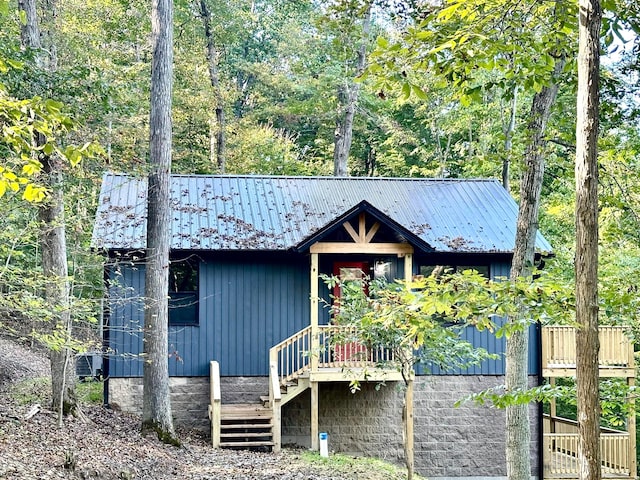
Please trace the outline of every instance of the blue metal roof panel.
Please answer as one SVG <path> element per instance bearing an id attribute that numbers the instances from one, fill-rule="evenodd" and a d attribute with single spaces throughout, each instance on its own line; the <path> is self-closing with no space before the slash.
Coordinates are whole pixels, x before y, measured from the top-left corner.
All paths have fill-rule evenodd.
<path id="1" fill-rule="evenodd" d="M 284 250 L 293 248 L 361 202 L 366 201 L 440 252 L 511 252 L 514 245 L 517 205 L 497 181 L 492 180 L 305 177 L 216 176 L 177 175 L 172 177 L 172 248 L 204 250 Z M 145 244 L 146 214 L 146 180 L 108 173 L 104 177 L 92 243 L 95 248 L 116 249 L 143 249 Z M 537 240 L 538 251 L 551 252 L 551 245 L 539 234 Z"/>

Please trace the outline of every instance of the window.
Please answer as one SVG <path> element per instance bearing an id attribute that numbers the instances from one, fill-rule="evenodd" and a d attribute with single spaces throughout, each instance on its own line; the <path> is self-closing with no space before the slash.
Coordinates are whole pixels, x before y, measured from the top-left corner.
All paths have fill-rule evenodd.
<path id="1" fill-rule="evenodd" d="M 456 266 L 448 265 L 421 265 L 419 268 L 419 274 L 422 276 L 430 276 L 439 277 L 444 274 L 449 274 L 471 269 L 475 270 L 482 275 L 489 278 L 489 267 L 485 265 L 460 265 Z"/>
<path id="2" fill-rule="evenodd" d="M 171 262 L 169 272 L 169 325 L 175 325 L 182 326 L 199 324 L 198 305 L 199 261 L 194 258 L 184 260 L 174 261 Z"/>

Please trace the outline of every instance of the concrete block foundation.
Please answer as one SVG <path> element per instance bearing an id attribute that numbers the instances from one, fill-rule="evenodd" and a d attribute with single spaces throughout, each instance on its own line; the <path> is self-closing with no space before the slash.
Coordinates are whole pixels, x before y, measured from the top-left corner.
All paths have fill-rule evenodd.
<path id="1" fill-rule="evenodd" d="M 438 376 L 416 376 L 414 396 L 415 462 L 416 472 L 433 479 L 498 479 L 506 477 L 505 444 L 505 415 L 503 410 L 466 404 L 458 408 L 453 407 L 456 401 L 470 394 L 504 383 L 503 376 Z M 329 451 L 358 455 L 373 456 L 399 464 L 404 462 L 402 437 L 403 384 L 391 383 L 381 386 L 371 383 L 363 383 L 359 392 L 352 394 L 346 382 L 319 384 L 319 431 L 329 433 Z M 208 416 L 209 394 L 209 379 L 205 377 L 171 377 L 170 382 L 172 409 L 176 425 L 206 432 L 210 431 Z M 282 408 L 282 444 L 310 447 L 310 392 L 307 390 Z M 258 403 L 261 395 L 268 394 L 268 377 L 223 377 L 221 381 L 222 403 Z M 111 378 L 108 383 L 109 401 L 113 406 L 129 412 L 141 414 L 142 404 L 142 378 Z M 532 435 L 531 449 L 532 475 L 538 475 L 538 408 L 533 404 L 530 411 Z M 531 383 L 535 384 L 535 378 L 531 376 Z"/>

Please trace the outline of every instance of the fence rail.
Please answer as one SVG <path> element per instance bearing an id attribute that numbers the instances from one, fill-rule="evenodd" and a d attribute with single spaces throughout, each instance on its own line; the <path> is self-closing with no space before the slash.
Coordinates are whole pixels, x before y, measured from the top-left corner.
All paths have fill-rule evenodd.
<path id="1" fill-rule="evenodd" d="M 579 467 L 577 455 L 578 449 L 578 429 L 577 422 L 559 417 L 552 418 L 545 414 L 544 421 L 544 431 L 543 435 L 545 454 L 545 478 L 565 478 L 569 475 L 578 475 Z M 602 475 L 613 476 L 617 478 L 632 477 L 631 470 L 629 435 L 627 432 L 610 429 L 602 429 L 600 440 Z"/>
<path id="2" fill-rule="evenodd" d="M 576 331 L 575 327 L 559 326 L 544 326 L 542 330 L 543 359 L 543 368 L 550 368 L 573 367 L 576 363 Z M 599 365 L 607 367 L 622 367 L 631 368 L 633 364 L 633 344 L 625 332 L 625 327 L 611 326 L 600 326 L 599 331 L 600 350 L 599 355 Z"/>

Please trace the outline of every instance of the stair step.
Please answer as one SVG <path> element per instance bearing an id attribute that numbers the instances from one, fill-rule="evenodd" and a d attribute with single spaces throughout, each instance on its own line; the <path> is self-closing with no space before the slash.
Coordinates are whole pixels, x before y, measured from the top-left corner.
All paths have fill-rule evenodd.
<path id="1" fill-rule="evenodd" d="M 272 415 L 267 415 L 269 416 L 263 415 L 222 415 L 221 420 L 222 422 L 227 421 L 233 421 L 231 422 L 240 421 L 247 421 L 262 422 L 266 422 L 271 421 Z"/>
<path id="2" fill-rule="evenodd" d="M 222 447 L 252 447 L 271 446 L 275 445 L 273 441 L 254 441 L 256 442 L 250 441 L 252 442 L 221 442 L 220 445 Z"/>
<path id="3" fill-rule="evenodd" d="M 221 430 L 244 429 L 259 429 L 270 428 L 274 425 L 270 422 L 268 423 L 256 423 L 248 424 L 250 423 L 230 424 L 221 424 Z"/>
<path id="4" fill-rule="evenodd" d="M 267 437 L 271 438 L 272 436 L 271 430 L 267 432 L 253 432 L 235 433 L 231 433 L 221 432 L 220 437 L 223 438 L 256 438 Z"/>
<path id="5" fill-rule="evenodd" d="M 270 418 L 273 414 L 270 408 L 265 408 L 260 404 L 252 404 L 248 405 L 223 405 L 220 413 L 223 420 L 235 418 Z"/>

